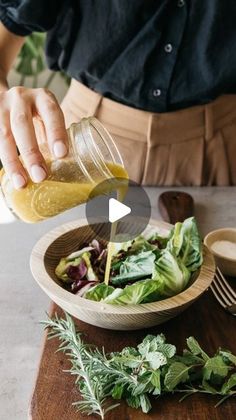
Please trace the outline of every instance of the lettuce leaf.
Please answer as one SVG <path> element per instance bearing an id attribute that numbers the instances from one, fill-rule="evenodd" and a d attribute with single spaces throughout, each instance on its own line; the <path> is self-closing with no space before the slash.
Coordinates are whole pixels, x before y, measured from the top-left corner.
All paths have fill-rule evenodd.
<path id="1" fill-rule="evenodd" d="M 149 295 L 148 302 L 154 301 L 166 297 L 170 297 L 179 293 L 184 290 L 187 285 L 191 275 L 190 271 L 186 268 L 184 264 L 174 256 L 168 250 L 164 250 L 161 257 L 159 259 L 155 264 L 152 276 L 153 281 L 155 281 L 156 285 L 156 289 L 152 295 Z"/>
<path id="2" fill-rule="evenodd" d="M 187 267 L 189 271 L 193 272 L 197 270 L 201 265 L 203 260 L 202 253 L 202 246 L 195 218 L 193 217 L 187 219 L 182 223 L 176 223 L 169 240 L 167 244 L 167 249 L 175 256 Z"/>
<path id="3" fill-rule="evenodd" d="M 151 279 L 142 280 L 135 283 L 127 286 L 123 289 L 119 288 L 114 289 L 114 290 L 109 296 L 104 299 L 104 303 L 115 304 L 139 304 L 143 302 L 145 298 L 146 298 L 155 291 L 157 286 L 155 281 Z"/>
<path id="4" fill-rule="evenodd" d="M 83 296 L 84 298 L 89 299 L 95 301 L 102 301 L 114 291 L 115 291 L 114 287 L 107 285 L 104 283 L 99 283 L 88 290 Z"/>
<path id="5" fill-rule="evenodd" d="M 140 252 L 147 251 L 153 251 L 157 249 L 157 246 L 153 244 L 150 243 L 149 240 L 148 240 L 141 235 L 134 239 L 129 250 L 131 252 L 129 253 L 134 253 L 136 254 Z"/>
<path id="6" fill-rule="evenodd" d="M 154 263 L 156 258 L 155 254 L 151 251 L 143 251 L 136 255 L 131 255 L 126 258 L 120 265 L 119 270 L 119 274 L 111 278 L 111 283 L 118 286 L 126 283 L 130 281 L 134 281 L 141 278 L 150 277 L 153 271 Z"/>
<path id="7" fill-rule="evenodd" d="M 190 277 L 190 271 L 186 268 L 182 262 L 177 260 L 168 250 L 165 250 L 159 260 L 154 265 L 152 279 L 141 280 L 131 285 L 127 285 L 124 289 L 105 285 L 104 283 L 97 285 L 92 288 L 85 294 L 85 298 L 98 301 L 103 299 L 104 303 L 113 304 L 137 304 L 151 302 L 175 295 L 181 292 L 186 286 Z"/>

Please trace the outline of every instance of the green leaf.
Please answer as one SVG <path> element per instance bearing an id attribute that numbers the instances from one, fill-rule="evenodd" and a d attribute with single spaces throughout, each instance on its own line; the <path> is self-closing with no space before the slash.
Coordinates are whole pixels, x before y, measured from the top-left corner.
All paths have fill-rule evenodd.
<path id="1" fill-rule="evenodd" d="M 209 358 L 209 357 L 202 349 L 197 341 L 194 337 L 190 337 L 186 339 L 188 347 L 193 354 L 194 355 L 201 355 L 206 362 Z"/>
<path id="2" fill-rule="evenodd" d="M 231 353 L 230 351 L 226 351 L 220 350 L 219 353 L 223 358 L 224 359 L 225 359 L 229 362 L 230 362 L 236 366 L 236 356 Z"/>
<path id="3" fill-rule="evenodd" d="M 69 261 L 65 258 L 62 258 L 56 268 L 55 271 L 56 276 L 61 280 L 66 283 L 71 283 L 74 281 L 70 279 L 69 278 L 67 274 L 67 270 L 69 266 L 77 266 L 79 265 L 81 261 L 81 257 L 77 257 L 79 258 L 75 258 L 73 261 Z"/>
<path id="4" fill-rule="evenodd" d="M 203 260 L 202 253 L 202 246 L 195 218 L 193 217 L 187 219 L 182 223 L 179 222 L 175 224 L 170 240 L 168 241 L 167 248 L 169 250 L 177 257 L 181 260 L 183 264 L 187 267 L 189 271 L 193 272 L 197 270 L 201 265 Z"/>
<path id="5" fill-rule="evenodd" d="M 222 356 L 218 355 L 211 358 L 206 362 L 204 367 L 203 369 L 204 375 L 204 379 L 209 380 L 210 380 L 212 374 L 217 375 L 221 377 L 226 377 L 228 373 L 229 369 L 229 366 L 224 363 Z"/>
<path id="6" fill-rule="evenodd" d="M 152 276 L 153 279 L 156 283 L 156 289 L 153 294 L 148 297 L 148 301 L 154 301 L 160 299 L 160 297 L 169 297 L 177 294 L 181 292 L 187 285 L 190 278 L 190 273 L 189 271 L 180 260 L 178 260 L 169 250 L 164 250 L 161 256 L 155 264 Z"/>
<path id="7" fill-rule="evenodd" d="M 145 382 L 138 383 L 138 385 L 136 385 L 132 392 L 132 395 L 135 396 L 142 395 L 147 389 L 149 385 L 149 383 L 145 381 Z"/>
<path id="8" fill-rule="evenodd" d="M 230 377 L 227 382 L 223 384 L 221 391 L 223 394 L 227 394 L 231 389 L 236 387 L 236 373 L 233 373 Z"/>
<path id="9" fill-rule="evenodd" d="M 111 360 L 122 365 L 132 368 L 136 368 L 139 367 L 142 362 L 142 358 L 138 351 L 135 348 L 131 347 L 125 347 L 121 352 L 113 353 L 111 353 Z"/>
<path id="10" fill-rule="evenodd" d="M 139 367 L 142 362 L 142 359 L 140 355 L 136 356 L 136 355 L 129 354 L 125 354 L 122 352 L 119 356 L 119 354 L 113 357 L 113 360 L 117 362 L 118 363 L 131 368 L 135 368 Z"/>
<path id="11" fill-rule="evenodd" d="M 162 353 L 158 351 L 153 351 L 155 352 L 150 352 L 146 355 L 146 359 L 149 363 L 150 367 L 155 370 L 156 369 L 157 369 L 161 366 L 167 364 L 167 359 Z"/>
<path id="12" fill-rule="evenodd" d="M 139 304 L 143 302 L 146 297 L 156 290 L 156 284 L 153 280 L 150 279 L 146 280 L 141 280 L 134 284 L 126 286 L 124 289 L 116 288 L 108 297 L 104 299 L 104 303 L 115 304 Z"/>
<path id="13" fill-rule="evenodd" d="M 140 399 L 139 396 L 129 396 L 126 400 L 127 403 L 130 407 L 138 409 L 141 405 Z"/>
<path id="14" fill-rule="evenodd" d="M 202 358 L 193 354 L 189 351 L 185 349 L 182 356 L 176 355 L 175 358 L 176 361 L 179 361 L 187 365 L 202 364 L 206 363 L 205 362 Z"/>
<path id="15" fill-rule="evenodd" d="M 36 69 L 35 73 L 38 74 L 42 72 L 46 67 L 42 56 L 39 55 L 37 58 L 36 63 Z"/>
<path id="16" fill-rule="evenodd" d="M 111 394 L 114 399 L 121 399 L 124 391 L 124 385 L 120 383 L 116 383 L 112 391 L 112 394 Z"/>
<path id="17" fill-rule="evenodd" d="M 26 76 L 32 76 L 34 73 L 32 64 L 32 60 L 28 57 L 22 57 L 16 67 L 16 70 L 17 72 Z"/>
<path id="18" fill-rule="evenodd" d="M 208 383 L 206 379 L 203 379 L 202 384 L 203 389 L 207 391 L 212 394 L 217 394 L 218 392 L 213 386 Z"/>
<path id="19" fill-rule="evenodd" d="M 165 387 L 170 391 L 172 391 L 179 383 L 188 381 L 189 377 L 189 375 L 188 371 L 191 368 L 180 362 L 175 362 L 170 365 L 170 366 L 165 376 L 164 383 Z"/>
<path id="20" fill-rule="evenodd" d="M 114 287 L 107 285 L 104 283 L 99 283 L 91 288 L 85 293 L 84 298 L 89 299 L 95 301 L 100 301 L 105 300 L 108 296 L 112 294 L 114 290 Z"/>
<path id="21" fill-rule="evenodd" d="M 155 389 L 153 393 L 155 395 L 160 395 L 161 393 L 161 388 L 160 375 L 160 371 L 159 369 L 157 370 L 152 372 L 150 379 L 151 384 L 153 385 Z"/>
<path id="22" fill-rule="evenodd" d="M 158 241 L 160 244 L 162 249 L 163 249 L 167 246 L 168 240 L 169 240 L 171 236 L 171 231 L 168 236 L 164 237 L 160 236 L 158 233 L 156 233 L 149 238 L 149 241 Z"/>
<path id="23" fill-rule="evenodd" d="M 148 413 L 151 409 L 152 408 L 149 398 L 148 399 L 147 395 L 144 394 L 140 396 L 140 403 L 142 410 L 144 413 Z"/>
<path id="24" fill-rule="evenodd" d="M 158 347 L 158 346 L 162 346 L 165 342 L 165 338 L 164 334 L 160 334 L 156 336 L 148 334 L 138 346 L 138 351 L 145 357 L 149 352 L 156 351 Z"/>
<path id="25" fill-rule="evenodd" d="M 146 277 L 151 276 L 153 270 L 155 258 L 156 258 L 155 254 L 151 251 L 145 251 L 135 255 L 128 256 L 121 264 L 120 267 L 120 273 L 114 277 L 111 278 L 111 284 L 118 286 L 125 284 L 129 281 L 133 281 L 142 278 Z"/>
<path id="26" fill-rule="evenodd" d="M 175 355 L 176 351 L 176 347 L 174 345 L 165 343 L 164 344 L 160 344 L 157 346 L 157 350 L 163 354 L 167 359 L 171 358 Z"/>
<path id="27" fill-rule="evenodd" d="M 33 35 L 26 37 L 25 43 L 23 47 L 24 48 L 28 51 L 28 56 L 31 56 L 33 58 L 37 58 L 38 56 L 38 45 L 35 45 L 35 37 Z"/>

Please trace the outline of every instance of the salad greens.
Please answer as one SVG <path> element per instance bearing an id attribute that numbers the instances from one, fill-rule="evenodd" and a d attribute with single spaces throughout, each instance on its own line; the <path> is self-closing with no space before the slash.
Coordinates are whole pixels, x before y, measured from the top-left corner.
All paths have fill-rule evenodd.
<path id="1" fill-rule="evenodd" d="M 137 304 L 151 302 L 169 297 L 178 294 L 186 288 L 192 275 L 201 265 L 203 260 L 201 242 L 195 219 L 192 217 L 187 219 L 182 223 L 176 223 L 168 237 L 162 237 L 156 233 L 147 239 L 143 236 L 139 236 L 134 240 L 116 245 L 112 259 L 109 286 L 103 283 L 107 254 L 107 247 L 95 240 L 89 244 L 85 244 L 82 248 L 60 261 L 55 271 L 57 276 L 72 292 L 91 300 L 112 304 Z"/>
<path id="2" fill-rule="evenodd" d="M 188 218 L 182 223 L 176 223 L 175 227 L 172 232 L 170 239 L 167 244 L 167 248 L 174 256 L 179 258 L 186 267 L 192 272 L 196 271 L 202 263 L 202 254 L 203 253 L 199 252 L 201 245 L 201 241 L 197 227 L 196 222 L 194 218 Z"/>
<path id="3" fill-rule="evenodd" d="M 129 406 L 140 409 L 145 413 L 149 412 L 152 406 L 150 398 L 159 397 L 164 394 L 176 392 L 184 394 L 181 400 L 196 393 L 211 394 L 222 397 L 216 405 L 217 406 L 229 397 L 236 397 L 236 356 L 228 350 L 219 348 L 213 356 L 208 355 L 200 346 L 194 337 L 189 337 L 186 341 L 187 347 L 182 354 L 177 354 L 175 345 L 166 342 L 164 334 L 154 335 L 147 335 L 137 347 L 125 347 L 122 351 L 106 354 L 104 350 L 84 343 L 81 332 L 77 332 L 72 319 L 69 315 L 65 313 L 65 319 L 56 317 L 42 322 L 49 329 L 48 338 L 57 337 L 60 341 L 59 350 L 65 352 L 70 359 L 71 365 L 70 373 L 76 376 L 76 385 L 83 399 L 74 403 L 75 407 L 86 414 L 97 414 L 103 420 L 106 413 L 119 405 L 119 402 L 112 403 L 111 397 L 116 400 L 124 399 Z"/>

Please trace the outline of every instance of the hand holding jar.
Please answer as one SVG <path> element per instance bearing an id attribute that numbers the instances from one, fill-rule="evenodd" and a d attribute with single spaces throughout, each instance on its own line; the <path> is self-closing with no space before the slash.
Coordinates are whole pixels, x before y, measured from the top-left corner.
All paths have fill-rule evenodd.
<path id="1" fill-rule="evenodd" d="M 107 131 L 95 117 L 84 118 L 78 123 L 73 123 L 66 132 L 67 141 L 62 144 L 67 146 L 67 152 L 65 158 L 56 158 L 51 149 L 58 143 L 54 141 L 46 141 L 47 133 L 37 145 L 36 156 L 42 167 L 46 168 L 47 177 L 34 181 L 34 177 L 30 178 L 24 188 L 16 188 L 11 176 L 3 170 L 0 174 L 1 188 L 9 209 L 19 218 L 26 222 L 38 222 L 58 214 L 66 210 L 84 203 L 93 198 L 93 190 L 96 194 L 103 194 L 113 190 L 119 190 L 122 198 L 127 187 L 128 175 L 123 166 L 122 160 L 113 140 Z M 14 165 L 24 171 L 25 160 L 23 156 L 17 157 Z M 101 183 L 101 189 L 94 188 Z"/>
<path id="2" fill-rule="evenodd" d="M 26 186 L 29 178 L 35 183 L 41 182 L 48 176 L 48 169 L 43 155 L 39 147 L 39 140 L 36 134 L 34 124 L 34 120 L 40 120 L 45 131 L 49 149 L 52 156 L 56 158 L 61 158 L 65 156 L 68 150 L 67 135 L 63 113 L 56 99 L 52 93 L 45 88 L 32 89 L 21 87 L 15 87 L 8 90 L 0 92 L 0 158 L 7 174 L 16 189 L 20 189 Z M 18 157 L 17 147 L 20 153 L 21 158 Z"/>

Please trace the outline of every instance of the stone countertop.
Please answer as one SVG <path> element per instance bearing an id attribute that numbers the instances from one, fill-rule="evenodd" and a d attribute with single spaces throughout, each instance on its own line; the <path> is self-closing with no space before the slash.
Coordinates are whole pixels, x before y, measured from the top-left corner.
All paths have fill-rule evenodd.
<path id="1" fill-rule="evenodd" d="M 1 248 L 0 253 L 0 283 L 1 287 L 0 298 L 0 329 L 1 333 L 0 354 L 0 420 L 26 420 L 28 406 L 37 369 L 41 346 L 42 336 L 42 326 L 39 325 L 39 321 L 45 318 L 45 313 L 50 305 L 47 297 L 34 281 L 30 272 L 29 261 L 31 250 L 37 240 L 48 231 L 61 224 L 84 216 L 84 206 L 81 206 L 53 219 L 34 225 L 29 225 L 18 221 L 7 225 L 0 225 Z M 195 201 L 195 214 L 203 236 L 211 230 L 222 227 L 236 227 L 236 187 L 205 187 L 203 188 L 181 188 L 181 190 L 191 193 Z M 159 188 L 146 188 L 151 202 L 153 218 L 159 218 L 157 203 L 158 195 L 164 190 Z"/>

